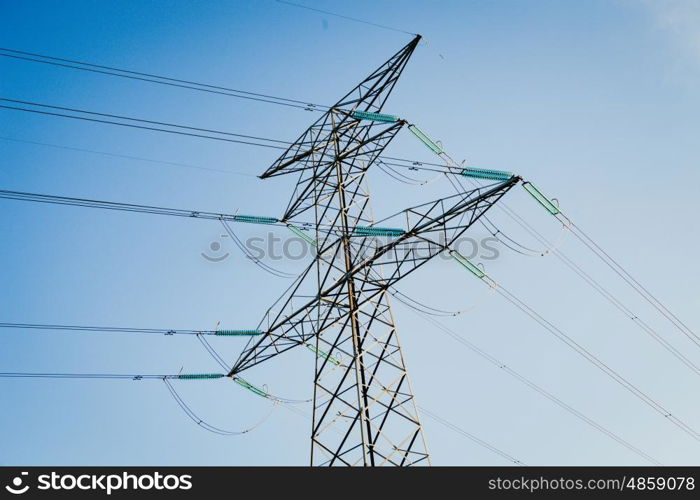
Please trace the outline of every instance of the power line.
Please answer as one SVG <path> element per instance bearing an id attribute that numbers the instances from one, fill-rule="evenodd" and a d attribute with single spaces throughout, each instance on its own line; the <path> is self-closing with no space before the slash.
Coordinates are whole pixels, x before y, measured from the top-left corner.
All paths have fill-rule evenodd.
<path id="1" fill-rule="evenodd" d="M 159 379 L 164 381 L 174 399 L 190 419 L 208 431 L 223 435 L 235 435 L 247 433 L 263 424 L 269 417 L 277 403 L 284 403 L 284 407 L 309 418 L 299 410 L 292 408 L 285 400 L 277 398 L 266 398 L 273 402 L 269 413 L 251 427 L 242 431 L 229 431 L 212 426 L 197 416 L 175 390 L 169 381 L 175 379 L 181 379 L 183 375 L 155 375 L 131 374 L 83 373 L 48 373 L 26 372 L 5 372 L 0 374 L 0 378 L 37 378 L 60 379 L 103 379 L 150 380 Z M 462 435 L 511 462 L 521 465 L 525 465 L 524 463 L 496 447 L 453 424 L 424 408 L 420 410 L 442 425 Z"/>
<path id="2" fill-rule="evenodd" d="M 216 434 L 228 436 L 237 435 L 242 435 L 250 432 L 263 424 L 270 417 L 276 406 L 276 402 L 273 402 L 269 412 L 259 421 L 249 428 L 239 431 L 232 431 L 219 428 L 208 423 L 198 416 L 184 400 L 175 389 L 168 379 L 163 379 L 164 382 L 170 394 L 178 405 L 189 418 L 199 426 L 208 431 Z"/>
<path id="3" fill-rule="evenodd" d="M 0 136 L 0 140 L 53 148 L 84 153 L 94 154 L 123 159 L 133 160 L 157 164 L 217 172 L 235 175 L 258 178 L 255 174 L 246 173 L 233 170 L 221 169 L 177 162 L 167 161 L 122 154 L 68 146 L 21 139 Z"/>
<path id="4" fill-rule="evenodd" d="M 295 278 L 296 275 L 276 268 L 264 262 L 261 258 L 257 257 L 251 252 L 226 221 L 221 218 L 221 222 L 226 232 L 234 243 L 245 256 L 258 267 L 262 269 L 269 274 L 273 275 L 280 278 Z"/>
<path id="5" fill-rule="evenodd" d="M 211 220 L 218 220 L 223 223 L 230 222 L 260 224 L 278 227 L 287 227 L 287 223 L 301 223 L 294 221 L 281 221 L 273 217 L 262 217 L 246 215 L 220 213 L 205 211 L 163 207 L 150 205 L 132 204 L 71 197 L 5 190 L 0 190 L 0 199 L 23 201 L 51 204 L 141 213 Z M 240 239 L 230 230 L 230 226 L 223 224 L 227 231 L 236 242 L 241 250 L 247 257 L 256 262 L 260 260 L 253 256 Z M 334 232 L 321 226 L 320 230 L 329 234 Z"/>
<path id="6" fill-rule="evenodd" d="M 665 349 L 694 372 L 700 375 L 700 368 L 691 360 L 664 338 L 607 289 L 563 252 L 550 242 L 515 211 L 508 206 L 504 204 L 499 207 L 512 219 L 542 244 L 549 246 L 549 251 L 590 286 L 658 343 Z M 699 344 L 693 337 L 694 333 L 690 330 L 676 317 L 666 309 L 667 314 L 660 308 L 666 308 L 657 299 L 655 304 L 649 297 L 654 297 L 645 289 L 615 261 L 600 247 L 590 239 L 586 241 L 582 231 L 572 223 L 565 228 L 572 228 L 571 233 L 586 246 L 620 277 L 668 319 L 685 335 L 698 346 Z M 680 327 L 685 326 L 686 332 Z M 641 288 L 636 288 L 635 283 Z"/>
<path id="7" fill-rule="evenodd" d="M 16 103 L 68 112 L 85 114 L 89 116 L 43 111 L 19 106 L 0 105 L 0 109 L 7 109 L 33 113 L 43 115 L 60 117 L 98 123 L 115 125 L 145 130 L 175 134 L 199 138 L 284 150 L 294 143 L 287 141 L 203 128 L 111 114 L 79 109 L 5 98 L 0 98 L 0 101 Z M 378 157 L 384 164 L 412 170 L 422 170 L 436 172 L 444 174 L 461 174 L 461 169 L 447 165 L 423 161 L 406 159 L 388 156 Z M 231 139 L 227 137 L 220 137 L 208 134 L 184 132 L 184 130 L 198 131 L 269 142 L 285 146 L 281 146 L 256 142 Z M 89 117 L 94 116 L 119 119 L 126 122 L 93 118 Z M 162 125 L 182 130 L 171 130 L 166 128 L 150 126 L 151 125 Z M 94 151 L 98 154 L 113 154 Z"/>
<path id="8" fill-rule="evenodd" d="M 485 441 L 475 436 L 462 428 L 457 426 L 434 413 L 420 406 L 418 406 L 421 413 L 427 416 L 443 426 L 475 442 L 481 446 L 499 455 L 508 461 L 517 465 L 526 466 L 526 464 L 507 453 L 499 449 Z"/>
<path id="9" fill-rule="evenodd" d="M 494 281 L 488 278 L 487 284 L 493 287 L 508 301 L 533 319 L 556 337 L 582 356 L 639 399 L 652 408 L 696 440 L 700 441 L 700 434 L 687 424 L 674 415 L 648 395 L 639 389 L 605 363 L 535 311 L 522 301 Z M 512 210 L 506 206 L 497 205 L 508 214 Z M 455 178 L 456 183 L 461 186 L 461 179 Z M 453 161 L 449 156 L 440 154 L 446 157 L 448 161 Z M 453 185 L 459 194 L 461 192 L 454 183 Z M 517 222 L 520 217 L 511 216 Z"/>
<path id="10" fill-rule="evenodd" d="M 126 127 L 163 132 L 182 135 L 209 139 L 227 142 L 244 144 L 279 149 L 286 149 L 276 146 L 249 142 L 210 136 L 198 134 L 188 133 L 157 128 L 117 122 L 69 115 L 51 112 L 42 111 L 12 106 L 0 105 L 0 108 L 28 112 L 45 115 L 76 119 L 86 121 L 117 125 Z"/>
<path id="11" fill-rule="evenodd" d="M 661 345 L 666 350 L 698 375 L 700 375 L 700 368 L 679 350 L 659 334 L 646 322 L 640 318 L 625 305 L 614 295 L 593 278 L 593 277 L 564 254 L 555 250 L 553 253 L 568 267 L 583 279 L 587 283 L 627 317 L 631 320 L 653 339 Z"/>
<path id="12" fill-rule="evenodd" d="M 285 0 L 275 0 L 279 3 L 324 14 L 348 20 L 355 22 L 373 26 L 383 29 L 402 33 L 414 36 L 418 34 L 400 29 L 360 19 L 324 10 L 290 2 Z"/>
<path id="13" fill-rule="evenodd" d="M 0 378 L 40 378 L 63 379 L 128 379 L 132 380 L 153 379 L 176 379 L 181 378 L 181 375 L 162 375 L 140 374 L 119 374 L 97 373 L 58 373 L 16 372 L 1 372 Z"/>
<path id="14" fill-rule="evenodd" d="M 0 48 L 0 56 L 31 62 L 107 75 L 158 84 L 245 99 L 303 109 L 312 111 L 328 109 L 328 106 L 321 105 L 299 100 L 286 98 L 225 87 L 158 75 L 140 72 L 69 59 L 5 48 Z"/>
<path id="15" fill-rule="evenodd" d="M 525 250 L 542 255 L 552 252 L 565 264 L 608 300 L 620 311 L 635 322 L 640 328 L 676 358 L 700 376 L 700 368 L 675 347 L 667 341 L 578 266 L 562 253 L 539 233 L 525 220 L 504 202 L 497 206 L 517 223 L 524 228 L 540 242 L 547 245 L 547 250 L 543 252 L 537 252 L 522 245 L 504 233 L 485 215 L 484 219 L 495 229 L 490 229 L 485 222 L 481 221 L 482 225 L 494 236 L 500 233 L 507 239 Z M 557 209 L 556 214 L 561 214 L 557 219 L 564 225 L 564 229 L 570 229 L 573 234 L 592 251 L 617 274 L 630 285 L 660 312 L 664 315 L 685 335 L 698 346 L 700 338 L 696 335 L 632 277 L 627 271 L 579 228 Z M 465 191 L 462 180 L 456 175 L 454 179 L 448 177 L 449 181 L 458 194 Z M 441 148 L 437 155 L 445 161 L 448 166 L 458 167 L 457 163 Z M 499 241 L 512 250 L 523 255 L 529 255 L 512 247 L 499 238 Z M 468 178 L 472 185 L 478 187 L 478 183 Z"/>
<path id="16" fill-rule="evenodd" d="M 143 213 L 205 219 L 216 220 L 225 220 L 236 221 L 236 215 L 193 210 L 189 210 L 143 205 L 120 203 L 86 199 L 57 196 L 4 190 L 0 190 L 0 198 L 24 201 L 74 206 Z"/>
<path id="17" fill-rule="evenodd" d="M 613 258 L 597 243 L 574 223 L 558 212 L 566 220 L 564 221 L 557 217 L 560 222 L 567 225 L 573 235 L 590 250 L 617 275 L 667 319 L 684 335 L 700 348 L 700 337 L 685 324 L 646 288 Z M 552 244 L 516 212 L 505 203 L 497 206 L 502 211 L 541 243 L 552 249 L 552 253 L 609 300 L 619 309 L 631 318 L 646 332 L 653 337 L 675 356 L 687 365 L 697 372 L 697 366 L 689 364 L 686 358 L 681 354 L 615 298 L 609 298 L 611 294 L 598 283 L 584 272 L 569 258 Z M 457 177 L 456 182 L 461 184 L 461 180 Z M 494 225 L 498 232 L 504 233 Z M 469 180 L 474 185 L 478 185 L 473 181 Z"/>
<path id="18" fill-rule="evenodd" d="M 49 373 L 27 372 L 6 372 L 0 374 L 0 378 L 31 378 L 54 379 L 94 379 L 103 380 L 108 379 L 113 380 L 117 379 L 138 381 L 143 380 L 163 380 L 170 394 L 184 413 L 198 425 L 208 431 L 221 435 L 239 435 L 247 433 L 262 425 L 270 416 L 276 405 L 274 399 L 271 409 L 262 419 L 252 426 L 241 431 L 230 431 L 213 426 L 199 417 L 176 391 L 169 380 L 213 380 L 224 378 L 224 374 L 189 374 L 167 375 L 133 374 L 84 373 Z"/>
<path id="19" fill-rule="evenodd" d="M 188 211 L 158 207 L 124 204 L 118 204 L 93 200 L 82 200 L 73 198 L 59 197 L 55 197 L 44 195 L 36 195 L 29 193 L 23 193 L 7 191 L 2 191 L 3 197 L 10 199 L 19 199 L 27 201 L 34 201 L 91 207 L 96 208 L 105 208 L 121 210 L 154 213 L 165 215 L 172 215 L 194 217 L 200 217 L 200 212 Z M 13 101 L 36 106 L 40 106 L 67 111 L 80 113 L 84 113 L 123 120 L 135 121 L 141 123 L 146 123 L 193 130 L 210 133 L 239 136 L 249 138 L 256 140 L 269 141 L 285 144 L 290 144 L 284 141 L 278 141 L 250 136 L 243 136 L 239 134 L 233 134 L 205 129 L 175 125 L 166 123 L 119 116 L 72 109 L 19 101 Z M 37 113 L 57 116 L 61 116 L 105 123 L 111 123 L 119 125 L 167 132 L 221 140 L 227 140 L 220 138 L 207 136 L 185 132 L 154 128 L 149 126 L 144 126 L 107 121 L 100 119 L 89 118 L 73 116 L 49 112 L 5 106 L 0 106 L 7 109 L 15 109 Z M 67 377 L 65 378 L 76 377 L 91 378 L 92 376 L 109 378 L 116 377 L 123 378 L 132 376 L 126 375 L 82 374 L 15 374 L 3 374 L 9 376 L 53 376 L 58 378 Z M 215 214 L 211 212 L 207 212 L 202 218 L 215 218 L 224 222 L 225 220 L 235 220 L 235 216 L 225 216 L 221 214 Z M 526 312 L 533 312 L 529 307 L 525 306 L 522 302 L 518 301 L 520 305 L 513 303 Z M 239 141 L 229 140 L 229 142 L 240 142 L 247 144 L 270 147 L 276 147 L 269 145 Z M 149 375 L 145 377 L 162 377 L 167 385 L 167 377 L 173 377 L 181 378 L 178 376 L 163 376 Z M 207 343 L 199 334 L 197 338 L 205 344 Z M 664 416 L 672 420 L 674 417 L 669 413 Z M 543 318 L 535 313 L 534 319 Z M 657 411 L 663 410 L 665 412 L 663 408 L 658 405 Z M 505 293 L 510 295 L 507 291 L 499 290 L 500 293 Z M 686 425 L 686 432 L 689 430 L 695 432 Z M 363 21 L 352 18 L 348 18 L 355 21 L 363 22 Z M 291 4 L 299 7 L 306 8 L 306 7 L 295 4 Z M 286 148 L 276 146 L 280 149 Z M 697 433 L 694 434 L 697 440 Z M 544 320 L 547 324 L 552 325 Z M 224 217 L 232 217 L 229 219 Z M 639 398 L 639 394 L 635 393 Z"/>
<path id="20" fill-rule="evenodd" d="M 217 330 L 197 330 L 175 329 L 139 328 L 92 326 L 67 325 L 49 324 L 17 323 L 0 322 L 0 328 L 13 329 L 46 330 L 83 332 L 126 333 L 137 333 L 167 335 L 217 335 Z"/>
<path id="21" fill-rule="evenodd" d="M 178 394 L 167 379 L 175 376 L 104 374 L 12 373 L 0 373 L 0 377 L 11 378 L 76 378 L 105 379 L 146 379 L 163 378 L 172 396 L 186 415 L 203 428 L 211 432 L 224 435 L 237 435 L 249 432 L 263 423 L 269 415 L 252 427 L 242 431 L 228 431 L 212 426 L 197 416 Z M 216 331 L 133 328 L 115 327 L 62 325 L 15 323 L 0 323 L 0 328 L 12 328 L 42 330 L 62 330 L 84 332 L 100 332 L 113 333 L 117 332 L 132 333 L 146 333 L 168 335 L 182 334 L 187 335 L 196 335 L 217 362 L 227 369 L 228 365 L 208 343 L 200 335 L 216 335 Z M 494 446 L 425 409 L 421 407 L 421 411 L 442 425 L 462 435 L 514 463 L 524 465 L 521 461 L 516 459 Z M 287 401 L 275 398 L 273 403 Z"/>
<path id="22" fill-rule="evenodd" d="M 674 314 L 646 288 L 592 239 L 576 225 L 572 223 L 572 233 L 601 260 L 629 285 L 641 296 L 659 312 L 669 320 L 677 329 L 697 346 L 700 347 L 700 337 L 694 332 Z"/>
<path id="23" fill-rule="evenodd" d="M 430 317 L 423 312 L 398 298 L 399 302 L 430 323 L 442 332 L 491 364 L 525 385 L 527 387 L 548 399 L 564 410 L 572 415 L 647 461 L 660 466 L 658 461 L 620 436 L 573 407 L 555 395 L 513 369 L 505 363 L 468 340 L 438 320 Z"/>
<path id="24" fill-rule="evenodd" d="M 669 342 L 621 301 L 611 292 L 596 280 L 585 270 L 547 240 L 531 227 L 529 223 L 513 211 L 511 216 L 532 235 L 543 244 L 551 245 L 547 251 L 556 257 L 624 315 L 631 320 L 644 332 L 677 359 L 693 371 L 696 375 L 700 375 L 700 368 L 695 363 Z M 524 253 L 509 246 L 499 239 L 499 241 L 515 252 Z M 490 220 L 489 222 L 493 227 L 498 228 Z M 499 232 L 491 233 L 495 236 Z M 564 230 L 569 228 L 564 226 Z M 510 241 L 515 241 L 509 238 Z M 520 245 L 521 248 L 526 248 Z"/>
<path id="25" fill-rule="evenodd" d="M 88 208 L 93 208 L 136 213 L 142 213 L 210 220 L 219 220 L 232 240 L 246 258 L 268 273 L 281 278 L 295 278 L 295 274 L 286 272 L 269 265 L 253 254 L 231 228 L 228 222 L 255 223 L 278 227 L 287 227 L 287 224 L 275 218 L 220 213 L 145 205 L 132 204 L 50 195 L 4 190 L 0 190 L 0 199 L 23 201 Z M 319 230 L 327 232 L 329 231 L 321 228 Z"/>
<path id="26" fill-rule="evenodd" d="M 700 441 L 700 434 L 691 427 L 668 410 L 647 394 L 638 388 L 585 348 L 557 327 L 544 318 L 521 300 L 501 286 L 496 284 L 498 293 L 502 295 L 505 299 L 523 312 L 588 361 L 595 366 L 628 391 L 697 441 Z"/>
<path id="27" fill-rule="evenodd" d="M 234 170 L 222 169 L 178 162 L 169 161 L 98 150 L 81 148 L 76 147 L 9 137 L 0 136 L 0 140 L 72 151 L 145 162 L 207 171 L 211 171 L 235 175 L 259 178 L 254 174 Z M 446 173 L 444 169 L 432 168 L 424 167 L 429 166 L 440 167 L 440 165 L 435 163 L 389 157 L 390 156 L 381 156 L 377 162 L 378 166 L 385 165 L 390 165 L 411 170 L 436 172 L 442 175 Z M 417 185 L 426 185 L 436 179 L 431 180 L 425 181 L 420 181 L 416 179 L 409 179 Z M 392 162 L 382 161 L 383 158 L 404 162 L 400 164 Z M 446 172 L 449 173 L 458 173 L 456 172 Z"/>
<path id="28" fill-rule="evenodd" d="M 164 132 L 223 141 L 246 144 L 277 149 L 287 149 L 283 147 L 246 141 L 236 140 L 204 134 L 198 134 L 156 127 L 135 124 L 135 123 L 161 125 L 178 129 L 196 131 L 270 142 L 281 144 L 290 144 L 285 141 L 222 131 L 149 120 L 71 108 L 4 98 L 0 98 L 0 101 L 70 112 L 117 119 L 126 121 L 127 123 L 111 120 L 105 120 L 61 113 L 49 112 L 14 106 L 0 105 L 0 108 L 10 109 L 41 114 L 122 126 L 148 130 Z"/>
<path id="29" fill-rule="evenodd" d="M 20 199 L 32 201 L 49 201 L 55 203 L 84 206 L 91 206 L 101 208 L 108 208 L 132 211 L 136 211 L 180 216 L 213 218 L 220 219 L 225 216 L 221 214 L 206 213 L 193 211 L 173 209 L 168 209 L 160 207 L 131 205 L 129 204 L 119 204 L 108 202 L 99 202 L 95 200 L 88 200 L 67 198 L 16 192 L 0 191 L 0 197 L 4 197 L 12 199 Z M 652 400 L 641 392 L 638 396 L 643 395 L 647 402 Z M 665 412 L 660 406 L 656 409 L 661 409 Z"/>

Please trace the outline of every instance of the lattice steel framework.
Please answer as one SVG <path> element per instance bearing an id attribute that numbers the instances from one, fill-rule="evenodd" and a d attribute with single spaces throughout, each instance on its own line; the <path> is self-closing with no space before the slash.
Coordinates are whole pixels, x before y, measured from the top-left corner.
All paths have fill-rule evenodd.
<path id="1" fill-rule="evenodd" d="M 316 354 L 313 404 L 311 465 L 409 465 L 429 463 L 429 456 L 390 306 L 389 291 L 397 282 L 445 250 L 520 179 L 516 178 L 403 210 L 390 219 L 397 223 L 387 232 L 374 225 L 365 173 L 406 122 L 401 119 L 387 123 L 357 118 L 356 111 L 379 113 L 419 41 L 418 35 L 319 118 L 261 177 L 265 178 L 298 172 L 299 179 L 282 221 L 297 221 L 302 215 L 314 213 L 314 222 L 305 224 L 314 233 L 317 246 L 315 259 L 296 280 L 291 288 L 267 313 L 259 326 L 266 334 L 248 344 L 229 373 L 231 377 L 297 346 L 305 346 Z"/>

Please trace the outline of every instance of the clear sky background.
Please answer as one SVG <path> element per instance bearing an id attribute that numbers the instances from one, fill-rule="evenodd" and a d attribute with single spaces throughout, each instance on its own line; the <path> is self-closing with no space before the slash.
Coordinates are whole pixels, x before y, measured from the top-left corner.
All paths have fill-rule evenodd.
<path id="1" fill-rule="evenodd" d="M 535 182 L 695 331 L 700 330 L 697 198 L 700 100 L 700 8 L 695 1 L 362 1 L 355 2 L 307 1 L 309 5 L 423 34 L 427 42 L 417 49 L 385 109 L 421 125 L 457 158 L 477 167 L 512 170 Z M 168 328 L 252 328 L 288 283 L 261 271 L 237 253 L 216 222 L 4 201 L 0 201 L 0 321 Z M 267 1 L 0 1 L 0 46 L 328 104 L 332 103 L 408 41 L 411 36 Z M 263 181 L 256 178 L 276 157 L 273 150 L 0 110 L 0 189 L 14 190 L 193 209 L 281 216 L 296 179 L 284 177 Z M 148 464 L 308 464 L 310 421 L 280 406 L 253 433 L 225 438 L 199 429 L 180 411 L 161 382 L 0 379 L 0 464 Z M 418 404 L 531 465 L 620 465 L 644 463 L 638 457 L 467 350 L 398 303 L 394 309 Z M 664 464 L 698 464 L 700 445 L 610 380 L 497 295 L 485 297 L 481 284 L 449 260 L 437 260 L 410 277 L 401 290 L 435 307 L 454 310 L 479 302 L 479 308 L 442 322 Z M 499 246 L 499 258 L 484 262 L 490 274 L 694 428 L 700 428 L 698 378 L 552 257 L 524 257 Z M 305 111 L 0 58 L 0 96 L 288 140 L 296 138 L 317 116 Z M 220 370 L 194 338 L 115 334 L 82 334 L 1 330 L 0 372 L 174 373 Z M 175 386 L 198 414 L 214 425 L 232 430 L 248 428 L 267 414 L 270 404 L 224 379 L 210 383 L 180 382 Z M 561 248 L 688 357 L 700 364 L 699 350 L 567 234 Z M 251 370 L 247 378 L 288 399 L 311 397 L 314 359 L 303 349 Z M 428 419 L 423 421 L 434 464 L 501 465 L 504 459 Z M 369 172 L 377 217 L 452 192 L 445 180 L 423 187 L 401 185 L 379 171 Z M 550 238 L 559 237 L 558 225 L 519 188 L 508 195 L 508 204 Z M 391 156 L 435 160 L 406 132 L 387 151 Z M 16 141 L 26 141 L 195 165 L 225 172 L 145 162 Z M 243 346 L 237 339 L 215 339 L 214 346 L 232 361 Z M 513 238 L 538 249 L 525 233 L 494 213 Z M 236 226 L 243 238 L 266 235 L 263 227 Z M 306 261 L 275 262 L 290 272 L 302 269 Z M 201 252 L 230 256 L 217 264 L 202 258 Z M 488 235 L 482 228 L 474 228 L 475 239 Z"/>

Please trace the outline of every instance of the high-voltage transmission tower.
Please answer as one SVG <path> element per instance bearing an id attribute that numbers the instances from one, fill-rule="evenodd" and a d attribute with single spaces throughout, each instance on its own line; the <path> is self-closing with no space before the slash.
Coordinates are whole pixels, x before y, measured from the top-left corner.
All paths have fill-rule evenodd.
<path id="1" fill-rule="evenodd" d="M 397 227 L 375 226 L 365 174 L 407 121 L 382 112 L 384 105 L 421 37 L 417 36 L 335 104 L 298 138 L 261 177 L 266 178 L 295 173 L 300 177 L 282 220 L 301 234 L 316 247 L 314 260 L 266 315 L 259 327 L 265 334 L 249 342 L 228 374 L 231 378 L 296 346 L 305 346 L 316 354 L 313 401 L 311 465 L 405 466 L 430 462 L 390 303 L 390 290 L 397 282 L 445 250 L 518 181 L 517 177 L 403 210 L 396 215 Z M 313 213 L 313 222 L 297 223 Z"/>

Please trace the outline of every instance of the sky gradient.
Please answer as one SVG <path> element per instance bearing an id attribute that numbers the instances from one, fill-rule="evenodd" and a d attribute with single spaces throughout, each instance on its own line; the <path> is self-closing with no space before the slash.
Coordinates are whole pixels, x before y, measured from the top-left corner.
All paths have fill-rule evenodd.
<path id="1" fill-rule="evenodd" d="M 698 117 L 700 113 L 700 9 L 690 1 L 363 1 L 351 3 L 307 1 L 309 5 L 422 34 L 425 38 L 412 57 L 384 110 L 420 125 L 456 158 L 476 167 L 513 171 L 533 181 L 695 331 L 700 330 L 698 202 Z M 289 282 L 266 274 L 243 258 L 215 222 L 0 200 L 0 321 L 163 328 L 253 328 Z M 410 36 L 265 0 L 205 2 L 0 1 L 0 46 L 331 105 L 409 40 Z M 281 216 L 296 181 L 287 176 L 263 181 L 256 177 L 275 160 L 277 151 L 0 109 L 0 189 L 202 210 Z M 308 463 L 310 420 L 279 406 L 262 425 L 243 436 L 221 437 L 197 428 L 177 407 L 162 382 L 0 379 L 0 465 L 302 465 Z M 467 350 L 398 303 L 395 316 L 418 404 L 530 465 L 643 465 L 637 456 Z M 457 310 L 478 303 L 472 311 L 439 321 L 665 464 L 698 464 L 700 445 L 622 389 L 496 295 L 487 296 L 478 282 L 448 259 L 437 259 L 410 277 L 400 290 L 440 309 Z M 695 428 L 700 428 L 698 378 L 554 258 L 521 256 L 500 246 L 497 260 L 482 260 L 489 274 Z M 0 58 L 0 96 L 285 140 L 294 140 L 317 116 L 307 111 Z M 0 372 L 178 373 L 219 371 L 195 338 L 128 334 L 78 334 L 0 329 Z M 214 425 L 232 430 L 249 428 L 265 416 L 271 405 L 226 380 L 209 383 L 181 382 L 175 386 L 198 414 Z M 697 364 L 698 350 L 568 234 L 562 235 L 561 249 Z M 298 400 L 311 397 L 314 359 L 305 349 L 256 368 L 246 377 L 282 396 Z M 423 423 L 434 465 L 505 465 L 504 459 L 426 418 Z M 445 179 L 423 187 L 401 185 L 374 168 L 368 174 L 377 218 L 452 192 Z M 560 228 L 520 187 L 508 194 L 507 203 L 548 237 L 559 239 Z M 405 131 L 386 151 L 392 156 L 436 161 Z M 511 237 L 537 250 L 538 244 L 500 214 L 492 215 Z M 215 339 L 214 346 L 231 361 L 244 345 L 237 339 Z M 266 236 L 265 227 L 236 226 L 242 238 Z M 273 263 L 297 273 L 309 260 Z M 218 263 L 202 255 L 231 255 Z M 477 226 L 470 237 L 489 236 Z M 154 163 L 124 156 L 190 165 Z"/>

